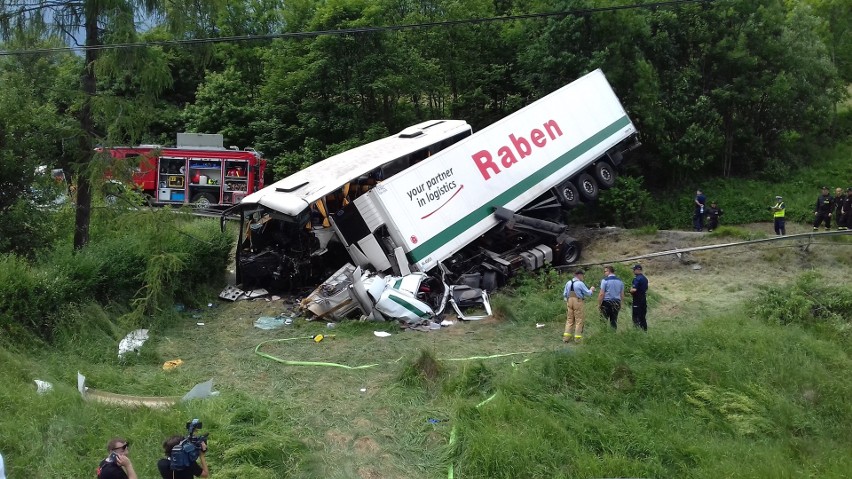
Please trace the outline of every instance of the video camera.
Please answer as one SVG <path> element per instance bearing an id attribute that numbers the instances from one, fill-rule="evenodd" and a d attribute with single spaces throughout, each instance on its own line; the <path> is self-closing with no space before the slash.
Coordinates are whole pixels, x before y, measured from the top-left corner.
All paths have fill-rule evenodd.
<path id="1" fill-rule="evenodd" d="M 172 448 L 170 455 L 170 466 L 172 470 L 183 470 L 189 468 L 199 457 L 202 451 L 202 444 L 206 444 L 208 435 L 195 436 L 195 431 L 202 428 L 202 422 L 198 419 L 194 419 L 186 423 L 187 435 L 182 441 Z"/>

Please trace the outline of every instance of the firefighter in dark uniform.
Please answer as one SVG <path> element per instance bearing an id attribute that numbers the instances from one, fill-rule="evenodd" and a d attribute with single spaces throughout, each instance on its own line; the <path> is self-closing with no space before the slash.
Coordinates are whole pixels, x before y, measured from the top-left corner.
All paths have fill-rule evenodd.
<path id="1" fill-rule="evenodd" d="M 813 231 L 817 231 L 820 224 L 824 222 L 826 231 L 830 230 L 832 214 L 834 210 L 834 198 L 831 197 L 829 193 L 829 188 L 824 186 L 822 189 L 822 193 L 817 199 L 814 213 L 815 217 L 815 221 L 813 225 Z"/>
<path id="2" fill-rule="evenodd" d="M 838 187 L 835 190 L 834 201 L 835 205 L 834 220 L 837 226 L 837 230 L 841 230 L 843 223 L 843 206 L 845 199 L 842 188 Z"/>

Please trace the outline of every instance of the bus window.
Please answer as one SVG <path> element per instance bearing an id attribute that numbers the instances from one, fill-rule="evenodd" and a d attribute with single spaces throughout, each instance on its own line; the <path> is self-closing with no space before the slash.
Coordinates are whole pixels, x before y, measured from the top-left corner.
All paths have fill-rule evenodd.
<path id="1" fill-rule="evenodd" d="M 382 174 L 384 178 L 388 178 L 404 170 L 410 166 L 409 156 L 404 156 L 404 157 L 394 160 L 382 166 Z"/>
<path id="2" fill-rule="evenodd" d="M 431 156 L 432 152 L 427 148 L 415 152 L 409 155 L 410 161 L 410 165 L 414 165 Z"/>

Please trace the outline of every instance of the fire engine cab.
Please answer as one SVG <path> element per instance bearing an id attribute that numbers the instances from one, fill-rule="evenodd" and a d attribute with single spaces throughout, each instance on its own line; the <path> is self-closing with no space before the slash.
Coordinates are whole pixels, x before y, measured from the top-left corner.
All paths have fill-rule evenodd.
<path id="1" fill-rule="evenodd" d="M 136 166 L 132 175 L 133 187 L 146 195 L 154 205 L 178 205 L 188 204 L 203 208 L 237 204 L 247 195 L 263 188 L 266 163 L 260 153 L 251 148 L 240 150 L 235 147 L 224 149 L 222 135 L 210 134 L 177 133 L 177 147 L 167 147 L 159 145 L 142 145 L 134 147 L 115 147 L 107 149 L 112 158 L 128 160 Z M 138 164 L 133 160 L 138 158 Z"/>

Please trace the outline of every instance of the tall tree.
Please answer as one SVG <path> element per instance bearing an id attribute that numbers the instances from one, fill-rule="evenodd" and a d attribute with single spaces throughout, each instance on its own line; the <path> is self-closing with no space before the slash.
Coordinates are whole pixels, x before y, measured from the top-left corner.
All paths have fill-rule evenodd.
<path id="1" fill-rule="evenodd" d="M 138 91 L 154 96 L 169 84 L 170 78 L 157 49 L 136 48 L 124 50 L 118 55 L 115 50 L 103 49 L 110 44 L 135 42 L 138 37 L 138 26 L 157 19 L 166 19 L 173 30 L 177 31 L 192 23 L 188 19 L 205 18 L 203 14 L 213 2 L 189 2 L 183 6 L 163 0 L 0 0 L 0 32 L 7 38 L 25 30 L 30 24 L 44 26 L 49 34 L 69 40 L 74 46 L 82 49 L 83 61 L 79 74 L 79 102 L 67 113 L 75 115 L 78 126 L 72 171 L 76 185 L 76 202 L 74 248 L 79 249 L 88 244 L 93 190 L 93 178 L 97 177 L 94 149 L 96 145 L 106 144 L 108 135 L 138 131 L 138 122 L 133 121 L 133 113 L 110 100 L 131 98 Z M 125 86 L 125 92 L 110 91 L 108 80 L 112 80 L 112 88 Z M 136 102 L 137 106 L 144 106 L 144 102 Z"/>

